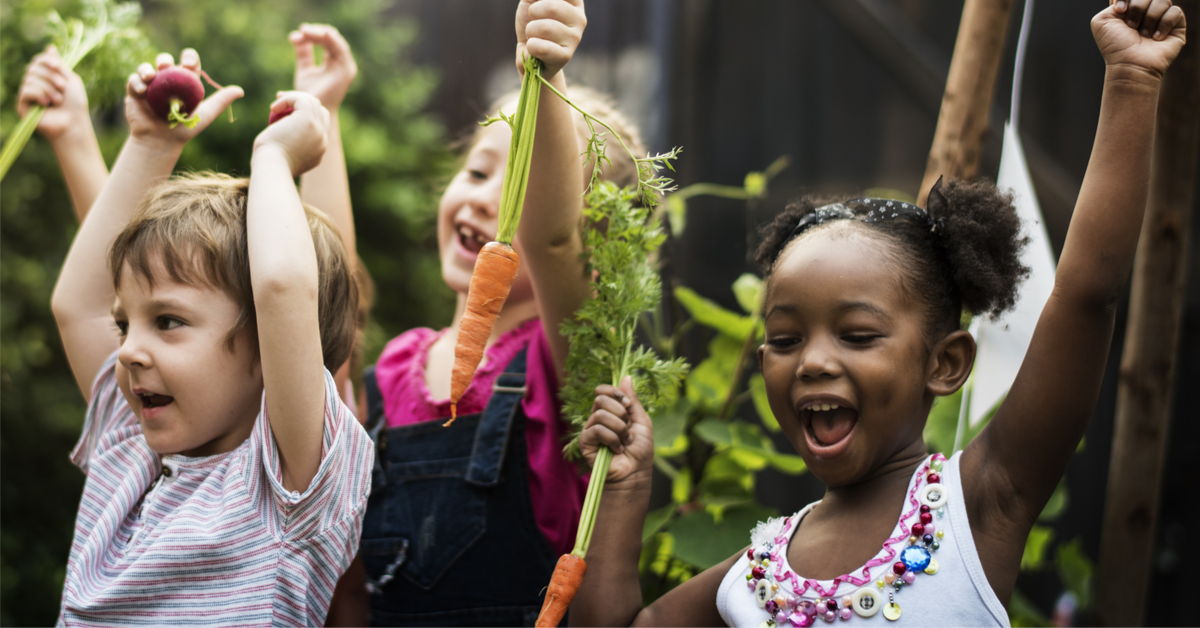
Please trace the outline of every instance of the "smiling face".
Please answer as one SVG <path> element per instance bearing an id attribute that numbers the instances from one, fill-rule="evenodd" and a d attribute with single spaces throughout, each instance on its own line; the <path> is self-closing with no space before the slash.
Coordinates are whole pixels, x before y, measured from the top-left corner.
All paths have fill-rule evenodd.
<path id="1" fill-rule="evenodd" d="M 182 284 L 172 280 L 159 264 L 153 285 L 125 265 L 113 310 L 114 320 L 121 337 L 116 371 L 118 385 L 141 424 L 147 443 L 159 454 L 178 453 L 191 456 L 211 455 L 233 450 L 249 436 L 260 407 L 263 387 L 260 365 L 252 344 L 254 337 L 247 327 L 235 334 L 232 350 L 227 339 L 241 312 L 241 306 L 220 289 Z"/>
<path id="2" fill-rule="evenodd" d="M 770 277 L 765 311 L 766 343 L 758 350 L 770 405 L 787 437 L 817 477 L 832 487 L 858 482 L 898 453 L 916 448 L 923 452 L 922 429 L 934 396 L 928 384 L 933 371 L 924 312 L 904 289 L 892 242 L 868 232 L 861 224 L 839 220 L 803 234 L 779 256 Z"/>

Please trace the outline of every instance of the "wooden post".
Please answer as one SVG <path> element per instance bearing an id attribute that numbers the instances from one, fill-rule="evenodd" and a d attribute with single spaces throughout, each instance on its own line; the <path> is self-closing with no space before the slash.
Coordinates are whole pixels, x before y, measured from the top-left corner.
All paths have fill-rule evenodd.
<path id="1" fill-rule="evenodd" d="M 1200 50 L 1197 27 L 1200 22 L 1200 0 L 1175 0 L 1186 12 L 1189 42 L 1164 78 L 1158 111 L 1149 198 L 1135 262 L 1129 314 L 1120 371 L 1116 415 L 1099 561 L 1096 580 L 1095 615 L 1102 626 L 1144 626 L 1146 603 L 1169 423 L 1180 327 L 1185 296 L 1189 220 L 1193 205 L 1198 139 L 1200 135 Z"/>
<path id="2" fill-rule="evenodd" d="M 966 0 L 963 11 L 934 138 L 923 181 L 919 189 L 918 203 L 924 207 L 929 190 L 939 177 L 967 180 L 975 177 L 988 125 L 988 115 L 1012 6 L 1012 0 Z"/>

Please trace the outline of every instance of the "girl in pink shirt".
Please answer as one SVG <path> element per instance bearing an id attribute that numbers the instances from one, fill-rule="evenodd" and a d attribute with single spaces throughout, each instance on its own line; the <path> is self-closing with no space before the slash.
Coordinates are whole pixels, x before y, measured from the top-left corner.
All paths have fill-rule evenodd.
<path id="1" fill-rule="evenodd" d="M 483 245 L 494 239 L 511 132 L 506 124 L 494 124 L 477 131 L 460 169 L 448 185 L 439 205 L 438 242 L 444 280 L 459 294 L 455 318 L 446 330 L 412 329 L 393 340 L 363 377 L 367 394 L 366 423 L 378 447 L 360 554 L 366 573 L 372 623 L 387 625 L 532 625 L 557 557 L 571 550 L 588 479 L 561 454 L 568 428 L 560 413 L 557 388 L 568 345 L 557 329 L 589 295 L 581 232 L 582 193 L 590 172 L 581 159 L 588 132 L 582 118 L 548 89 L 542 89 L 527 196 L 515 244 L 522 266 L 488 343 L 485 357 L 458 407 L 458 421 L 446 428 L 454 345 L 475 260 Z M 525 52 L 544 62 L 542 75 L 561 92 L 568 88 L 561 69 L 572 56 L 586 21 L 581 0 L 522 0 L 517 10 L 518 65 Z M 637 133 L 603 98 L 586 90 L 570 89 L 570 98 L 617 130 L 635 153 L 643 152 Z M 636 166 L 614 149 L 604 177 L 624 186 L 636 181 Z M 515 94 L 501 99 L 493 111 L 515 112 L 518 101 Z"/>

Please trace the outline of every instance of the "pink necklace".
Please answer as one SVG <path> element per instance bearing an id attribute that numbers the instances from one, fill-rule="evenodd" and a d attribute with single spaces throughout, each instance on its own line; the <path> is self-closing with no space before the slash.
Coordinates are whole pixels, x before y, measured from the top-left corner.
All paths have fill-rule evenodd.
<path id="1" fill-rule="evenodd" d="M 818 580 L 803 579 L 783 565 L 793 524 L 792 517 L 784 518 L 781 531 L 772 537 L 755 544 L 747 552 L 748 559 L 747 586 L 754 594 L 756 603 L 769 615 L 760 628 L 809 627 L 819 618 L 828 622 L 848 620 L 856 614 L 864 618 L 872 617 L 881 610 L 889 621 L 900 619 L 901 609 L 895 598 L 904 586 L 914 584 L 917 573 L 935 575 L 939 566 L 932 553 L 938 551 L 945 532 L 934 524 L 934 512 L 939 520 L 944 516 L 949 491 L 940 483 L 945 461 L 943 454 L 935 454 L 924 463 L 917 480 L 907 496 L 906 503 L 898 522 L 899 534 L 884 541 L 882 554 L 865 564 L 860 575 L 845 574 L 834 579 L 829 587 L 823 587 Z M 870 569 L 892 562 L 892 569 L 872 583 Z M 851 585 L 859 588 L 838 598 L 842 585 Z M 892 546 L 906 541 L 899 552 Z"/>

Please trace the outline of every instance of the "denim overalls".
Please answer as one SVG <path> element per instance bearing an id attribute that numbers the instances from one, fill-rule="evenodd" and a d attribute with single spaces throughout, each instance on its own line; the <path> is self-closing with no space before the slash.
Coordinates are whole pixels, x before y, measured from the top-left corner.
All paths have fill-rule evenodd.
<path id="1" fill-rule="evenodd" d="M 472 626 L 497 625 L 533 625 L 542 604 L 541 592 L 548 583 L 557 558 L 537 525 L 529 493 L 524 414 L 520 403 L 525 393 L 526 349 L 521 350 L 497 378 L 484 413 L 460 416 L 451 427 L 443 427 L 441 420 L 387 429 L 382 399 L 372 366 L 364 375 L 368 404 L 368 427 L 377 447 L 371 493 L 363 525 L 360 553 L 367 571 L 373 625 Z"/>

